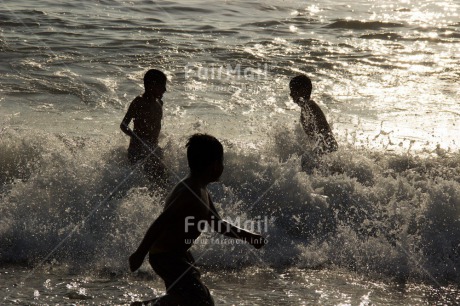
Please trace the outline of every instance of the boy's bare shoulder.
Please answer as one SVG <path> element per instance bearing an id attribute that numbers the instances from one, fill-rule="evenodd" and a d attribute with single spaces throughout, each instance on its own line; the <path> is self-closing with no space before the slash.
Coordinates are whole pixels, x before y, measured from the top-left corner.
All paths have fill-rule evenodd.
<path id="1" fill-rule="evenodd" d="M 307 106 L 314 111 L 321 110 L 321 109 L 318 104 L 317 102 L 312 99 L 310 99 L 309 101 L 308 99 Z"/>
<path id="2" fill-rule="evenodd" d="M 200 202 L 199 193 L 200 195 L 200 189 L 192 182 L 185 179 L 180 182 L 176 185 L 168 196 L 166 200 L 166 207 L 172 204 L 177 207 L 181 207 L 185 205 L 190 208 L 190 204 L 196 203 Z"/>
<path id="3" fill-rule="evenodd" d="M 139 107 L 142 103 L 143 105 L 144 99 L 142 95 L 138 95 L 140 96 L 135 97 L 133 101 L 131 102 L 131 106 L 134 107 Z"/>
<path id="4" fill-rule="evenodd" d="M 324 113 L 319 105 L 313 100 L 309 100 L 307 108 L 308 107 L 312 113 L 316 116 L 324 116 Z"/>

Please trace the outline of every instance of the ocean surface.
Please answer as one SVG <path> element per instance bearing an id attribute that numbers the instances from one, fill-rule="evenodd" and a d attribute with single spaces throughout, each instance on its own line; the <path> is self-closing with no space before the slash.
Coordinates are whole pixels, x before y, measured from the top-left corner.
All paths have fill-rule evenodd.
<path id="1" fill-rule="evenodd" d="M 146 262 L 139 272 L 129 273 L 126 259 L 134 251 L 151 222 L 161 213 L 164 194 L 151 186 L 141 170 L 130 166 L 125 155 L 129 140 L 118 128 L 130 102 L 143 91 L 142 77 L 150 67 L 164 71 L 169 78 L 164 100 L 164 117 L 161 140 L 172 184 L 186 175 L 185 144 L 188 136 L 198 132 L 214 134 L 225 146 L 225 171 L 220 181 L 208 188 L 223 218 L 259 230 L 269 241 L 261 251 L 205 233 L 192 250 L 217 305 L 451 305 L 460 304 L 460 99 L 460 3 L 456 1 L 292 1 L 79 1 L 75 2 L 2 0 L 0 4 L 0 305 L 120 305 L 164 294 L 164 286 Z M 288 81 L 300 72 L 309 75 L 313 82 L 313 98 L 325 112 L 341 148 L 323 159 L 311 173 L 303 170 L 310 149 L 299 123 L 300 110 L 289 98 Z"/>

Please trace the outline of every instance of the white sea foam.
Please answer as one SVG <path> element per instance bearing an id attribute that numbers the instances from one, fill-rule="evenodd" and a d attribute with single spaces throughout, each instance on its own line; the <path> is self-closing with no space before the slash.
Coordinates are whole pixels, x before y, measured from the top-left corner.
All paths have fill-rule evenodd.
<path id="1" fill-rule="evenodd" d="M 210 190 L 222 216 L 231 220 L 254 220 L 269 216 L 266 235 L 269 242 L 264 249 L 257 251 L 243 245 L 198 244 L 194 248 L 200 264 L 222 268 L 239 267 L 251 264 L 276 267 L 340 267 L 376 277 L 412 278 L 433 281 L 458 280 L 459 254 L 460 161 L 458 154 L 440 157 L 421 157 L 373 152 L 346 146 L 327 157 L 310 175 L 303 171 L 300 147 L 296 134 L 282 129 L 273 131 L 276 141 L 254 149 L 226 139 L 225 172 L 220 183 L 211 185 Z M 125 159 L 125 140 L 120 137 L 101 139 L 77 138 L 33 132 L 6 131 L 0 138 L 2 187 L 0 231 L 0 261 L 36 263 L 56 261 L 76 269 L 121 269 L 148 227 L 162 209 L 162 195 L 148 190 L 148 182 L 139 170 L 133 172 Z M 183 139 L 165 136 L 164 144 L 172 180 L 176 180 L 187 173 Z"/>

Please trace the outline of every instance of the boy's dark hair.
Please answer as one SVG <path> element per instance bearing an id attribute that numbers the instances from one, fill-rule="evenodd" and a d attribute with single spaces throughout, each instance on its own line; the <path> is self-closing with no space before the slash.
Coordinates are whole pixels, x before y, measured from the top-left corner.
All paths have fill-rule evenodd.
<path id="1" fill-rule="evenodd" d="M 291 79 L 289 86 L 291 90 L 307 89 L 307 92 L 311 94 L 312 88 L 312 83 L 310 79 L 310 78 L 303 74 L 301 74 Z"/>
<path id="2" fill-rule="evenodd" d="M 144 76 L 144 86 L 145 88 L 153 84 L 165 84 L 167 80 L 167 78 L 165 74 L 161 71 L 156 69 L 151 69 L 147 71 Z"/>
<path id="3" fill-rule="evenodd" d="M 214 162 L 223 160 L 223 147 L 219 140 L 212 136 L 207 134 L 193 134 L 188 140 L 186 145 L 187 149 L 187 157 L 189 166 L 192 173 L 202 171 L 209 165 Z"/>

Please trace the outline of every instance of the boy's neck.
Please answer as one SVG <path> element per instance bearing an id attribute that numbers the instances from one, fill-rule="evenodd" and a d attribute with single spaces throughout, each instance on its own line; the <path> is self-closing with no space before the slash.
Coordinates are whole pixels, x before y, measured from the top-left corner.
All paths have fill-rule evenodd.
<path id="1" fill-rule="evenodd" d="M 194 182 L 198 184 L 201 187 L 206 188 L 207 185 L 211 182 L 207 176 L 203 175 L 199 175 L 194 173 L 190 173 L 188 177 Z"/>
<path id="2" fill-rule="evenodd" d="M 152 101 L 159 100 L 160 100 L 160 97 L 148 92 L 147 90 L 146 92 L 144 92 L 143 96 L 149 100 L 154 100 Z"/>

